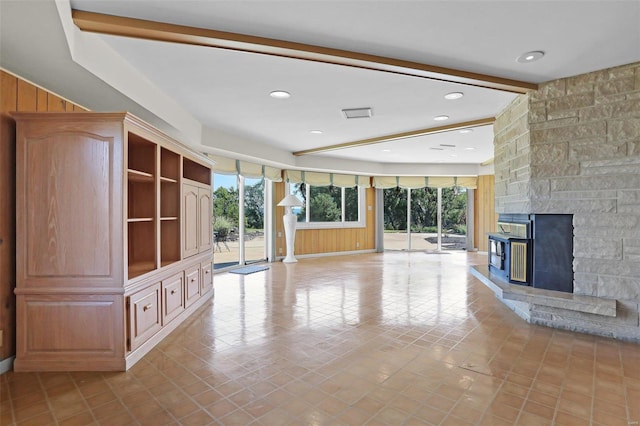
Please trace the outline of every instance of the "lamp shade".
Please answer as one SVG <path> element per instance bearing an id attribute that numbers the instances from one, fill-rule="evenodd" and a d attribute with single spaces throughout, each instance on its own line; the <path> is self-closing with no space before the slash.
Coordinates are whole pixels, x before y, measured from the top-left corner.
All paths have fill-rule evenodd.
<path id="1" fill-rule="evenodd" d="M 303 206 L 303 202 L 293 194 L 290 194 L 281 200 L 277 205 L 277 206 L 286 207 L 296 207 Z"/>

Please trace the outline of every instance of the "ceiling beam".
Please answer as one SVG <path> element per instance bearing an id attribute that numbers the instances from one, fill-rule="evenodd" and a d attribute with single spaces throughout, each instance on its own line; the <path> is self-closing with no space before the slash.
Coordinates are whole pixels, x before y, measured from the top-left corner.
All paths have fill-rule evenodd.
<path id="1" fill-rule="evenodd" d="M 495 117 L 490 117 L 475 120 L 428 128 L 411 131 L 392 134 L 378 137 L 354 141 L 331 145 L 299 151 L 293 152 L 293 156 L 299 156 L 313 154 L 330 151 L 355 147 L 387 142 L 395 140 L 403 139 L 422 136 L 480 126 L 492 124 L 495 122 Z"/>
<path id="2" fill-rule="evenodd" d="M 537 84 L 421 63 L 362 53 L 242 34 L 165 23 L 77 10 L 72 10 L 72 16 L 75 24 L 83 31 L 144 39 L 218 48 L 312 61 L 404 75 L 480 87 L 520 94 L 537 89 Z"/>

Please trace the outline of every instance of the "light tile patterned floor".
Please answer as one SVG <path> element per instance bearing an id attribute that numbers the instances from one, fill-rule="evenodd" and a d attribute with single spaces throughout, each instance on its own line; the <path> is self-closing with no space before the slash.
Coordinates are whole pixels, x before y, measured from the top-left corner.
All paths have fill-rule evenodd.
<path id="1" fill-rule="evenodd" d="M 0 425 L 59 425 L 210 424 L 239 425 L 521 425 L 634 425 L 640 420 L 640 345 L 528 325 L 494 298 L 494 294 L 468 273 L 469 264 L 486 262 L 486 255 L 459 253 L 386 253 L 300 260 L 296 265 L 271 264 L 269 271 L 243 276 L 225 273 L 215 276 L 216 297 L 127 373 L 76 373 L 6 374 L 0 377 Z"/>

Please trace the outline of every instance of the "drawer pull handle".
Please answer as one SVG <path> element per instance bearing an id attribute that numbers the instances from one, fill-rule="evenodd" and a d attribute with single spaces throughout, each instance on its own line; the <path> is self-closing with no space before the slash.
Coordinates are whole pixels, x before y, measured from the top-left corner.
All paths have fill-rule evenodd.
<path id="1" fill-rule="evenodd" d="M 193 278 L 192 277 L 191 282 L 195 282 L 195 278 Z"/>
<path id="2" fill-rule="evenodd" d="M 170 294 L 172 295 L 176 293 L 176 292 L 175 288 L 174 290 L 172 290 Z"/>
<path id="3" fill-rule="evenodd" d="M 148 304 L 143 307 L 143 312 L 147 312 L 146 311 L 151 309 L 153 306 L 153 304 Z"/>
<path id="4" fill-rule="evenodd" d="M 209 270 L 207 270 L 206 269 L 205 274 L 209 274 Z"/>

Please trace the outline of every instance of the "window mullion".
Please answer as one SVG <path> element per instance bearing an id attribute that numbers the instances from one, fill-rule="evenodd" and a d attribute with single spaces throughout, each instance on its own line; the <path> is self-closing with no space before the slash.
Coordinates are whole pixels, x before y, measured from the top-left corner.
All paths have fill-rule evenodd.
<path id="1" fill-rule="evenodd" d="M 310 223 L 310 186 L 309 184 L 305 184 L 305 191 L 306 195 L 305 204 L 305 210 L 306 219 L 305 217 L 307 223 Z"/>
<path id="2" fill-rule="evenodd" d="M 344 223 L 345 221 L 346 202 L 345 198 L 345 189 L 343 186 L 341 189 L 341 222 Z"/>

